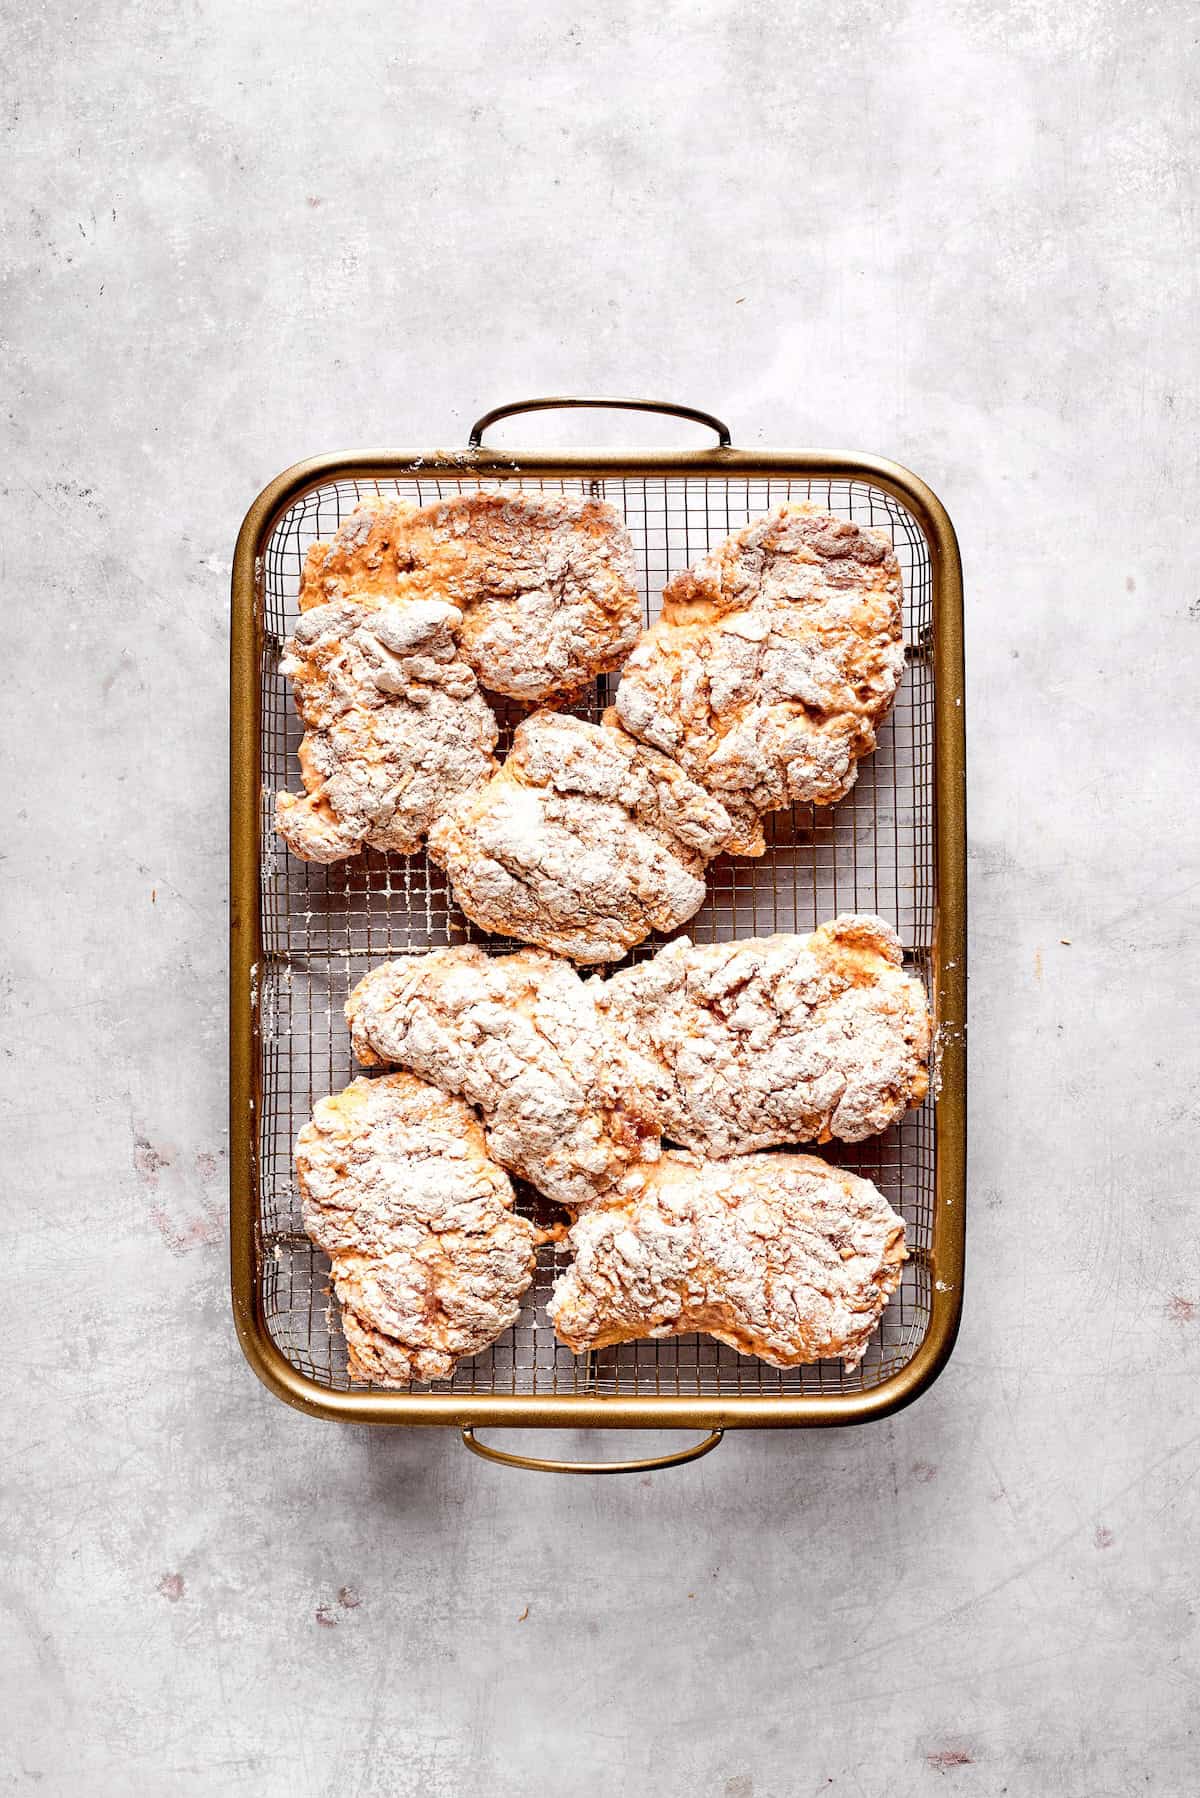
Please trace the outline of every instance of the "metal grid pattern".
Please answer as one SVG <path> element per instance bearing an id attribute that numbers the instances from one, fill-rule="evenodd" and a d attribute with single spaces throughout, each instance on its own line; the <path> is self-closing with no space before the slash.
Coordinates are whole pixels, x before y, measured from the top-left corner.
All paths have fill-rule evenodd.
<path id="1" fill-rule="evenodd" d="M 303 731 L 279 668 L 283 641 L 296 620 L 299 577 L 309 544 L 330 534 L 363 496 L 383 491 L 424 503 L 470 488 L 515 486 L 604 497 L 622 510 L 634 541 L 646 620 L 656 617 L 664 583 L 732 531 L 783 499 L 806 499 L 891 535 L 904 577 L 907 669 L 892 712 L 850 795 L 833 808 L 800 807 L 767 820 L 768 850 L 762 860 L 722 857 L 709 866 L 706 904 L 684 928 L 699 943 L 810 929 L 842 910 L 877 912 L 896 924 L 911 968 L 930 984 L 936 901 L 933 775 L 935 654 L 930 553 L 918 522 L 895 498 L 863 481 L 701 476 L 552 481 L 517 476 L 483 480 L 432 473 L 410 479 L 327 482 L 293 503 L 270 534 L 262 564 L 262 963 L 258 971 L 263 1085 L 259 1138 L 259 1276 L 270 1335 L 294 1367 L 328 1388 L 348 1389 L 345 1348 L 325 1259 L 303 1235 L 291 1148 L 316 1099 L 345 1086 L 357 1073 L 341 1008 L 354 983 L 381 959 L 471 940 L 498 954 L 519 945 L 480 931 L 452 904 L 443 872 L 423 855 L 403 857 L 372 852 L 327 866 L 302 863 L 287 852 L 271 827 L 277 789 L 300 789 L 296 750 Z M 875 1387 L 912 1360 L 929 1326 L 936 1142 L 930 1102 L 885 1134 L 859 1145 L 830 1144 L 826 1156 L 873 1179 L 906 1220 L 911 1259 L 861 1366 L 848 1375 L 836 1361 L 781 1371 L 699 1335 L 627 1344 L 576 1357 L 556 1341 L 544 1310 L 568 1254 L 563 1246 L 539 1250 L 537 1274 L 515 1328 L 431 1390 L 492 1394 L 746 1396 L 842 1394 Z M 562 1215 L 517 1181 L 517 1208 L 545 1223 Z M 616 687 L 614 674 L 573 711 L 597 719 Z M 499 700 L 502 751 L 523 711 Z M 649 956 L 668 938 L 652 936 L 630 959 Z"/>

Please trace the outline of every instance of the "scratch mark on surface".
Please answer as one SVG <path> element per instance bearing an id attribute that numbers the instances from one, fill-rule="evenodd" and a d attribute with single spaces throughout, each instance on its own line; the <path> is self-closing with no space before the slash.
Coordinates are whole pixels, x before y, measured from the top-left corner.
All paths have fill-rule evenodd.
<path id="1" fill-rule="evenodd" d="M 202 915 L 196 903 L 184 893 L 168 878 L 160 876 L 159 883 L 178 900 L 192 911 L 200 919 Z M 152 890 L 157 893 L 157 886 Z"/>
<path id="2" fill-rule="evenodd" d="M 1094 934 L 1101 939 L 1115 930 L 1121 925 L 1136 916 L 1140 916 L 1144 908 L 1144 902 L 1140 900 L 1137 904 L 1123 910 L 1105 924 Z M 1156 899 L 1156 904 L 1160 907 L 1164 907 L 1177 899 L 1185 897 L 1200 886 L 1200 881 L 1192 881 L 1182 887 L 1175 889 Z"/>
<path id="3" fill-rule="evenodd" d="M 941 1629 L 976 1609 L 981 1604 L 1023 1580 L 1035 1569 L 1062 1552 L 1079 1535 L 1081 1526 L 1077 1525 L 1060 1533 L 1046 1546 L 1008 1574 L 927 1620 L 903 1630 L 867 1643 L 857 1639 L 845 1653 L 802 1667 L 799 1671 L 806 1675 L 828 1672 L 853 1661 L 863 1663 L 935 1628 Z M 1115 1505 L 1125 1496 L 1143 1486 L 1158 1472 L 1200 1442 L 1200 1432 L 1196 1432 L 1182 1443 L 1157 1457 L 1110 1496 L 1109 1504 Z"/>

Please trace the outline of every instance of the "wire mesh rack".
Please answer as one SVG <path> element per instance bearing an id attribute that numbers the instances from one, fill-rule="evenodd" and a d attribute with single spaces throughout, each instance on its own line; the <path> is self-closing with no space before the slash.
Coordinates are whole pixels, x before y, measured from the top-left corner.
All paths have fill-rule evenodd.
<path id="1" fill-rule="evenodd" d="M 906 671 L 894 707 L 850 794 L 833 808 L 800 807 L 768 819 L 768 853 L 760 860 L 722 857 L 709 867 L 707 901 L 685 929 L 699 943 L 810 929 L 841 911 L 877 912 L 897 926 L 909 967 L 933 990 L 937 904 L 937 813 L 934 782 L 936 681 L 934 575 L 929 539 L 913 510 L 871 479 L 715 473 L 602 473 L 559 478 L 518 470 L 486 473 L 451 465 L 389 477 L 327 479 L 298 495 L 275 520 L 258 557 L 261 844 L 259 870 L 261 953 L 257 969 L 260 1094 L 257 1130 L 256 1262 L 261 1315 L 270 1339 L 292 1368 L 330 1393 L 349 1389 L 345 1346 L 329 1284 L 329 1264 L 303 1234 L 292 1160 L 294 1138 L 319 1099 L 357 1076 L 342 1008 L 352 986 L 376 962 L 452 943 L 475 942 L 498 954 L 519 945 L 478 930 L 453 904 L 444 873 L 423 854 L 404 857 L 373 852 L 333 865 L 306 864 L 290 856 L 271 827 L 276 792 L 299 787 L 296 754 L 302 729 L 280 666 L 283 643 L 296 619 L 299 580 L 307 547 L 330 534 L 362 498 L 381 492 L 424 503 L 481 486 L 593 495 L 615 504 L 633 537 L 646 622 L 658 614 L 663 584 L 721 539 L 782 500 L 807 500 L 889 535 L 903 571 Z M 576 1357 L 556 1341 L 544 1308 L 568 1250 L 545 1247 L 519 1320 L 491 1349 L 460 1365 L 451 1380 L 423 1390 L 469 1395 L 821 1398 L 871 1391 L 908 1366 L 926 1338 L 931 1314 L 938 1143 L 931 1101 L 883 1135 L 854 1147 L 832 1143 L 826 1157 L 871 1178 L 906 1220 L 910 1253 L 902 1281 L 859 1368 L 847 1373 L 836 1361 L 783 1371 L 698 1335 L 631 1343 Z M 605 677 L 572 711 L 596 720 L 615 692 L 617 675 Z M 517 1208 L 543 1223 L 562 1215 L 517 1182 Z M 502 752 L 524 710 L 498 700 Z M 651 956 L 667 938 L 654 936 L 629 958 Z"/>

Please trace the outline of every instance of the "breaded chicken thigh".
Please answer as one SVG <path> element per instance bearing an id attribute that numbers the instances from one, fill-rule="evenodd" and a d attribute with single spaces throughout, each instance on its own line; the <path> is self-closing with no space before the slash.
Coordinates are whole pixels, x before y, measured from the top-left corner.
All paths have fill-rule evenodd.
<path id="1" fill-rule="evenodd" d="M 625 665 L 615 701 L 615 715 L 626 730 L 674 759 L 723 803 L 738 825 L 735 853 L 763 854 L 762 815 L 796 803 L 832 804 L 854 785 L 859 760 L 875 748 L 877 728 L 890 706 L 904 667 L 900 567 L 885 535 L 806 505 L 788 503 L 775 508 L 729 538 L 664 588 L 661 618 L 640 637 Z"/>
<path id="2" fill-rule="evenodd" d="M 375 1079 L 358 1079 L 343 1091 L 320 1101 L 297 1139 L 295 1157 L 306 1232 L 331 1257 L 333 1286 L 340 1304 L 352 1378 L 394 1388 L 450 1376 L 458 1360 L 487 1348 L 513 1323 L 533 1275 L 538 1231 L 511 1209 L 513 1194 L 508 1178 L 486 1153 L 482 1128 L 468 1106 L 404 1072 Z"/>
<path id="3" fill-rule="evenodd" d="M 429 855 L 447 870 L 458 906 L 481 927 L 587 962 L 616 960 L 654 929 L 671 930 L 698 910 L 705 897 L 704 866 L 726 844 L 731 826 L 725 808 L 671 761 L 618 730 L 552 712 L 538 712 L 519 725 L 508 757 L 493 779 L 452 806 L 429 834 Z"/>
<path id="4" fill-rule="evenodd" d="M 418 849 L 431 825 L 457 796 L 486 780 L 495 767 L 496 722 L 469 666 L 458 656 L 456 633 L 462 617 L 454 606 L 433 599 L 374 608 L 342 598 L 303 613 L 286 645 L 281 670 L 293 680 L 297 708 L 308 729 L 298 752 L 305 794 L 278 793 L 275 824 L 288 846 L 302 859 L 327 862 L 355 854 L 365 845 L 408 855 Z"/>
<path id="5" fill-rule="evenodd" d="M 462 612 L 461 653 L 487 689 L 528 702 L 580 692 L 602 672 L 618 667 L 637 637 L 641 618 L 632 543 L 621 516 L 612 505 L 594 498 L 510 489 L 466 492 L 420 507 L 398 499 L 372 499 L 360 504 L 329 541 L 313 544 L 307 555 L 299 595 L 302 610 L 344 596 L 375 604 L 429 598 L 449 601 Z"/>
<path id="6" fill-rule="evenodd" d="M 478 1106 L 484 1118 L 489 1154 L 511 1173 L 523 1177 L 549 1198 L 574 1209 L 591 1202 L 613 1184 L 633 1161 L 658 1152 L 656 1131 L 642 1131 L 604 1080 L 603 1041 L 593 998 L 594 981 L 585 983 L 567 960 L 530 950 L 494 957 L 475 945 L 462 945 L 387 963 L 373 969 L 355 988 L 345 1008 L 356 1058 L 364 1065 L 399 1065 Z"/>
<path id="7" fill-rule="evenodd" d="M 893 928 L 875 916 L 841 915 L 806 937 L 790 935 L 702 945 L 680 938 L 651 958 L 594 983 L 597 1014 L 607 1036 L 608 1079 L 629 1110 L 654 1124 L 671 1141 L 709 1156 L 727 1157 L 783 1144 L 839 1138 L 852 1143 L 882 1131 L 923 1100 L 928 1089 L 930 1018 L 922 982 L 902 972 L 902 948 Z"/>
<path id="8" fill-rule="evenodd" d="M 777 1152 L 706 1162 L 687 1152 L 667 1152 L 657 1163 L 629 1171 L 606 1204 L 589 1209 L 573 1224 L 567 1239 L 575 1259 L 557 1281 L 548 1309 L 557 1335 L 575 1354 L 634 1339 L 700 1331 L 781 1368 L 839 1356 L 848 1370 L 857 1366 L 899 1280 L 906 1255 L 904 1223 L 871 1182 L 812 1157 Z"/>

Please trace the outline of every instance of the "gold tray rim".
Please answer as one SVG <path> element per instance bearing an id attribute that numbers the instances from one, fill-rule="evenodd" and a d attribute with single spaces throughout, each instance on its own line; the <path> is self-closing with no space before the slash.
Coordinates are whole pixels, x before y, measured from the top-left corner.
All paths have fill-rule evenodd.
<path id="1" fill-rule="evenodd" d="M 503 450 L 491 447 L 427 451 L 385 449 L 330 453 L 296 462 L 268 484 L 250 506 L 238 534 L 231 579 L 230 710 L 230 1274 L 235 1327 L 247 1362 L 271 1393 L 303 1413 L 331 1420 L 401 1426 L 545 1428 L 717 1429 L 843 1426 L 883 1418 L 912 1402 L 936 1380 L 952 1353 L 961 1318 L 965 1248 L 967 1048 L 966 785 L 962 566 L 956 535 L 946 509 L 921 477 L 892 460 L 848 452 L 718 449 L 648 452 Z M 716 475 L 857 480 L 879 486 L 905 505 L 923 528 L 932 562 L 935 671 L 934 801 L 937 824 L 937 917 L 933 962 L 941 1073 L 935 1105 L 937 1164 L 931 1257 L 932 1301 L 928 1329 L 913 1360 L 876 1387 L 858 1393 L 744 1397 L 419 1393 L 333 1390 L 295 1369 L 269 1336 L 259 1284 L 256 1245 L 258 1190 L 256 1139 L 262 1100 L 255 971 L 263 958 L 259 882 L 261 840 L 260 749 L 261 557 L 281 513 L 305 493 L 332 480 L 428 476 L 439 471 L 485 477 L 517 473 L 547 478 Z"/>

